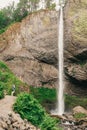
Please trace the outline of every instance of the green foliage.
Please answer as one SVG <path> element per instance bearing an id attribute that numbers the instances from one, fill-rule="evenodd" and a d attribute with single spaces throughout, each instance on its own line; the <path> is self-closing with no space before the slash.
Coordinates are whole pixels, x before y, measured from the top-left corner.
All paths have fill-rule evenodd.
<path id="1" fill-rule="evenodd" d="M 67 95 L 65 95 L 65 103 L 66 109 L 72 110 L 75 106 L 79 106 L 79 105 L 87 109 L 87 97 L 83 98 L 75 96 Z"/>
<path id="2" fill-rule="evenodd" d="M 44 120 L 41 124 L 40 126 L 42 130 L 58 130 L 57 125 L 57 120 L 50 117 L 49 115 L 45 114 Z"/>
<path id="3" fill-rule="evenodd" d="M 7 26 L 8 24 L 8 18 L 4 15 L 3 11 L 0 11 L 0 29 L 1 29 Z"/>
<path id="4" fill-rule="evenodd" d="M 56 4 L 52 2 L 54 1 L 52 0 L 47 0 L 45 2 L 46 4 L 46 8 L 51 9 L 55 9 Z"/>
<path id="5" fill-rule="evenodd" d="M 76 113 L 74 116 L 74 118 L 79 119 L 87 117 L 86 114 L 82 113 Z"/>
<path id="6" fill-rule="evenodd" d="M 6 31 L 7 27 L 6 28 L 2 28 L 0 31 L 0 35 L 1 34 Z"/>
<path id="7" fill-rule="evenodd" d="M 56 125 L 58 121 L 56 119 L 52 119 L 47 113 L 46 115 L 46 112 L 39 103 L 32 95 L 25 93 L 21 93 L 18 97 L 13 107 L 14 107 L 15 112 L 18 112 L 24 120 L 24 118 L 26 119 L 32 123 L 32 124 L 37 126 L 41 128 L 43 130 L 57 130 L 57 129 Z"/>
<path id="8" fill-rule="evenodd" d="M 56 93 L 56 89 L 51 89 L 43 87 L 38 87 L 40 88 L 34 87 L 30 87 L 30 93 L 33 94 L 36 99 L 42 104 L 43 104 L 47 102 L 48 102 L 52 103 L 56 101 L 56 97 L 57 97 Z"/>
<path id="9" fill-rule="evenodd" d="M 24 3 L 23 7 L 21 4 L 21 7 L 18 3 L 19 7 L 18 5 L 17 7 L 14 11 L 13 16 L 13 21 L 19 22 L 25 17 L 28 15 L 28 11 L 26 9 L 24 5 L 25 5 Z"/>
<path id="10" fill-rule="evenodd" d="M 6 31 L 7 27 L 11 25 L 12 23 L 19 22 L 29 14 L 38 10 L 40 0 L 19 0 L 19 2 L 15 8 L 15 6 L 14 2 L 8 6 L 0 10 L 0 34 Z M 45 2 L 45 8 L 54 9 L 55 7 L 55 3 L 51 3 L 54 1 L 52 0 L 48 0 L 46 1 Z"/>
<path id="11" fill-rule="evenodd" d="M 4 82 L 0 82 L 0 98 L 1 100 L 4 96 L 4 87 L 5 87 L 3 83 Z"/>
<path id="12" fill-rule="evenodd" d="M 20 96 L 18 96 L 18 98 L 15 104 L 14 105 L 14 110 L 20 114 L 23 119 L 25 118 L 32 122 L 32 123 L 36 125 L 40 125 L 43 119 L 43 117 L 45 114 L 44 110 L 42 108 L 36 99 L 33 98 L 33 96 L 26 93 L 22 93 L 24 94 L 20 94 Z"/>
<path id="13" fill-rule="evenodd" d="M 14 4 L 8 6 L 7 7 L 0 10 L 0 34 L 6 31 L 7 28 L 13 21 L 12 17 L 14 8 Z"/>
<path id="14" fill-rule="evenodd" d="M 54 2 L 50 7 L 49 9 L 55 9 L 56 5 Z"/>
<path id="15" fill-rule="evenodd" d="M 11 71 L 7 66 L 7 65 L 0 61 L 0 87 L 1 85 L 5 91 L 6 89 L 7 94 L 11 94 L 12 90 L 12 85 L 15 84 L 16 88 L 16 93 L 15 91 L 16 96 L 20 91 L 20 87 L 23 86 L 25 86 L 25 84 L 20 81 Z M 5 87 L 3 87 L 3 86 L 4 86 Z"/>

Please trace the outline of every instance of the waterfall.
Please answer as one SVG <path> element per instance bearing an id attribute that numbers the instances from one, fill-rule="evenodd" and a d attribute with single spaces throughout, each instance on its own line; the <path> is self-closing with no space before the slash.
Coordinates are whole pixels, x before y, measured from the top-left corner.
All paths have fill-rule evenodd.
<path id="1" fill-rule="evenodd" d="M 58 68 L 59 72 L 58 76 L 59 74 L 59 78 L 58 91 L 58 98 L 57 96 L 58 100 L 57 109 L 59 115 L 62 115 L 64 112 L 64 93 L 63 95 L 64 89 L 64 84 L 63 79 L 64 81 L 63 76 L 63 71 L 64 73 L 63 66 L 64 66 L 63 63 L 64 65 L 63 60 L 64 60 L 63 55 L 63 8 L 61 4 L 60 11 L 59 27 L 58 25 L 59 28 L 58 39 L 58 51 L 59 63 Z"/>
<path id="2" fill-rule="evenodd" d="M 58 73 L 59 81 L 58 85 L 57 89 L 58 87 L 57 92 L 57 105 L 55 110 L 51 110 L 51 114 L 56 115 L 62 115 L 64 112 L 64 62 L 63 49 L 64 51 L 63 46 L 64 43 L 63 38 L 64 40 L 63 36 L 64 32 L 62 31 L 64 30 L 63 23 L 63 9 L 65 1 L 63 0 L 59 1 L 61 0 L 58 0 L 56 4 L 56 10 L 59 11 L 60 11 L 58 25 L 58 58 L 59 62 L 58 67 L 59 72 Z"/>

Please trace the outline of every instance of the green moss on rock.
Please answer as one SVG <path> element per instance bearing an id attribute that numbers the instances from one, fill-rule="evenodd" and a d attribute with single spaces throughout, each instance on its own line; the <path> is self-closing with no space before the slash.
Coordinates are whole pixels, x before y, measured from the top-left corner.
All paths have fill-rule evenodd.
<path id="1" fill-rule="evenodd" d="M 87 108 L 87 97 L 84 98 L 76 96 L 66 95 L 65 96 L 65 102 L 66 110 L 71 110 L 75 107 L 77 106 L 81 106 L 85 108 L 86 110 Z"/>

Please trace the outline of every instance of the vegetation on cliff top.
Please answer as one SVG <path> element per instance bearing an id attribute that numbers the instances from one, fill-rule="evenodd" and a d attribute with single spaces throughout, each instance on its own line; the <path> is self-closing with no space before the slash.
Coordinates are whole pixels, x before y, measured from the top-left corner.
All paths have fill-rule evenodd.
<path id="1" fill-rule="evenodd" d="M 19 2 L 15 8 L 15 6 L 14 2 L 10 5 L 0 10 L 0 34 L 2 33 L 7 29 L 9 25 L 15 22 L 19 22 L 25 17 L 31 13 L 36 11 L 39 10 L 39 5 L 40 7 L 43 3 L 40 4 L 40 0 L 19 0 Z M 56 8 L 55 7 L 55 3 L 52 3 L 52 0 L 46 0 L 43 6 L 45 5 L 45 8 L 52 9 Z"/>

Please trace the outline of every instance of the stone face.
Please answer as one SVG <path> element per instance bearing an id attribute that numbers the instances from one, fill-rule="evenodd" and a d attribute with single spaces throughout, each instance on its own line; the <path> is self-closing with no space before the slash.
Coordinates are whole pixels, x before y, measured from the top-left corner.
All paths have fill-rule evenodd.
<path id="1" fill-rule="evenodd" d="M 0 114 L 0 130 L 37 130 L 35 129 L 40 130 L 40 129 L 35 127 L 27 121 L 28 122 L 23 121 L 21 118 L 16 116 L 16 114 L 12 113 L 12 116 L 10 117 L 9 114 L 6 116 L 2 118 L 4 119 L 2 119 Z M 9 121 L 9 116 L 10 118 L 10 119 Z M 12 121 L 15 120 L 14 122 Z"/>
<path id="2" fill-rule="evenodd" d="M 58 23 L 59 13 L 55 11 L 51 11 L 45 10 L 46 11 L 42 11 L 35 13 L 31 14 L 31 15 L 26 17 L 21 23 L 17 23 L 10 26 L 8 30 L 0 36 L 0 60 L 2 60 L 6 62 L 6 63 L 14 73 L 15 75 L 25 82 L 32 86 L 44 86 L 52 88 L 53 87 L 57 87 L 58 81 L 58 68 L 57 70 L 58 62 L 58 44 L 57 46 L 58 38 Z M 66 4 L 64 8 L 64 60 L 65 82 L 65 93 L 68 92 L 66 93 L 77 95 L 81 95 L 85 96 L 87 93 L 87 40 L 86 36 L 87 32 L 87 23 L 86 25 L 87 12 L 86 8 L 87 4 L 86 0 L 85 0 L 80 3 L 79 1 L 73 2 L 75 1 L 71 0 L 66 3 Z"/>
<path id="3" fill-rule="evenodd" d="M 80 113 L 86 114 L 87 116 L 87 110 L 80 106 L 75 106 L 77 107 L 73 108 L 73 114 Z"/>
<path id="4" fill-rule="evenodd" d="M 57 82 L 58 78 L 57 73 L 58 73 L 56 68 L 58 59 L 57 56 L 58 51 L 57 50 L 57 28 L 58 12 L 54 11 L 40 11 L 42 12 L 34 13 L 24 19 L 21 23 L 17 23 L 10 27 L 1 37 L 0 46 L 1 50 L 0 59 L 6 62 L 6 63 L 15 74 L 19 77 L 25 82 L 32 86 L 39 86 L 56 87 Z M 5 45 L 4 42 L 4 38 L 5 40 Z"/>
<path id="5" fill-rule="evenodd" d="M 85 0 L 80 2 L 79 0 L 75 1 L 75 2 L 71 0 L 67 2 L 65 7 L 64 10 L 64 21 L 65 25 L 64 36 L 64 49 L 65 67 L 66 80 L 65 84 L 66 88 L 66 91 L 69 90 L 68 93 L 71 94 L 81 95 L 85 96 L 87 93 L 87 36 L 86 38 L 87 31 L 87 27 L 86 20 L 87 16 L 86 15 L 87 11 L 85 7 L 87 6 L 87 1 Z"/>

